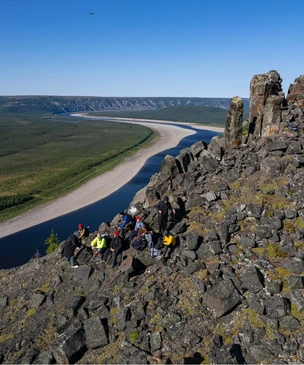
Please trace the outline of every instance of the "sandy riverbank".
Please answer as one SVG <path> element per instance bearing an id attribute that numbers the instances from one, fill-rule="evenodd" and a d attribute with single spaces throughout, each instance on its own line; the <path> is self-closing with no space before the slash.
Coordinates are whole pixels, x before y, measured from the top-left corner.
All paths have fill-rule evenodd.
<path id="1" fill-rule="evenodd" d="M 140 151 L 113 169 L 89 181 L 70 193 L 49 203 L 37 207 L 17 217 L 0 224 L 0 238 L 1 238 L 44 222 L 79 209 L 95 202 L 109 195 L 124 185 L 136 175 L 148 158 L 166 149 L 174 147 L 185 137 L 195 133 L 196 132 L 173 125 L 169 122 L 159 121 L 132 121 L 132 123 L 137 123 L 156 130 L 160 135 L 153 145 Z M 195 124 L 195 128 L 197 128 L 219 132 L 223 132 L 223 128 L 202 127 Z M 73 114 L 76 116 L 80 114 Z"/>

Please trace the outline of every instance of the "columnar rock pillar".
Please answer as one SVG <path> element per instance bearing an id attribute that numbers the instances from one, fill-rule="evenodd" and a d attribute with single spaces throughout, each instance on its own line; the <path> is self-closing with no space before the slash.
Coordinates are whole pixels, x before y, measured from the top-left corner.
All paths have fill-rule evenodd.
<path id="1" fill-rule="evenodd" d="M 225 130 L 224 137 L 225 135 L 225 148 L 239 146 L 242 142 L 242 133 L 243 111 L 244 110 L 243 103 L 243 99 L 238 96 L 236 96 L 231 99 L 227 117 L 226 121 Z"/>
<path id="2" fill-rule="evenodd" d="M 258 74 L 253 77 L 250 83 L 250 101 L 249 134 L 253 135 L 257 137 L 268 136 L 274 133 L 279 133 L 281 125 L 281 112 L 284 100 L 284 95 L 281 84 L 282 80 L 279 73 L 273 70 L 265 74 Z"/>

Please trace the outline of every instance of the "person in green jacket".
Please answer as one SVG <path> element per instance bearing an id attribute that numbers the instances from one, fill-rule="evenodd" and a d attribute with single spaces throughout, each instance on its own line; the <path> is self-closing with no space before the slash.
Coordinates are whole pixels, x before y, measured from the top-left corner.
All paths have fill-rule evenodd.
<path id="1" fill-rule="evenodd" d="M 97 233 L 97 235 L 93 240 L 91 243 L 91 248 L 94 254 L 93 255 L 94 259 L 99 253 L 101 254 L 101 258 L 103 259 L 103 255 L 107 248 L 107 243 L 106 236 L 105 234 L 101 235 L 100 233 Z"/>

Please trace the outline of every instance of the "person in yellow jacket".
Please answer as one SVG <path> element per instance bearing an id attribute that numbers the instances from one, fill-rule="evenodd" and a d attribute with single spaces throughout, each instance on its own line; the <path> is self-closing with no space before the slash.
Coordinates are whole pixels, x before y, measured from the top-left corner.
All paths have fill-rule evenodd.
<path id="1" fill-rule="evenodd" d="M 171 251 L 176 242 L 175 238 L 172 233 L 167 230 L 165 230 L 163 240 L 164 248 L 163 252 L 162 257 L 166 257 L 169 247 Z"/>
<path id="2" fill-rule="evenodd" d="M 101 258 L 103 258 L 103 255 L 107 248 L 107 242 L 105 236 L 106 235 L 102 235 L 99 233 L 97 233 L 97 235 L 93 240 L 91 243 L 91 248 L 94 254 L 93 255 L 94 259 L 99 253 L 101 254 Z"/>

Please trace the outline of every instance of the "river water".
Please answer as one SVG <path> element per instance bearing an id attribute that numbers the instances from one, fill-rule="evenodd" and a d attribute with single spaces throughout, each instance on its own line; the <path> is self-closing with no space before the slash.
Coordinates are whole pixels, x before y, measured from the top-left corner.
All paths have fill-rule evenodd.
<path id="1" fill-rule="evenodd" d="M 101 223 L 106 221 L 110 222 L 117 213 L 128 208 L 129 205 L 137 191 L 147 185 L 152 175 L 160 171 L 161 164 L 164 158 L 168 154 L 176 157 L 180 150 L 190 146 L 196 142 L 202 140 L 208 144 L 212 137 L 220 133 L 184 126 L 196 131 L 196 133 L 185 138 L 175 147 L 162 152 L 149 158 L 145 164 L 135 177 L 118 190 L 107 197 L 96 202 L 86 207 L 18 232 L 0 239 L 0 269 L 5 269 L 19 266 L 27 262 L 36 254 L 45 255 L 45 251 L 47 247 L 44 243 L 45 239 L 50 235 L 52 228 L 58 235 L 61 242 L 66 239 L 76 230 L 79 223 L 90 226 L 90 232 L 96 231 Z"/>

